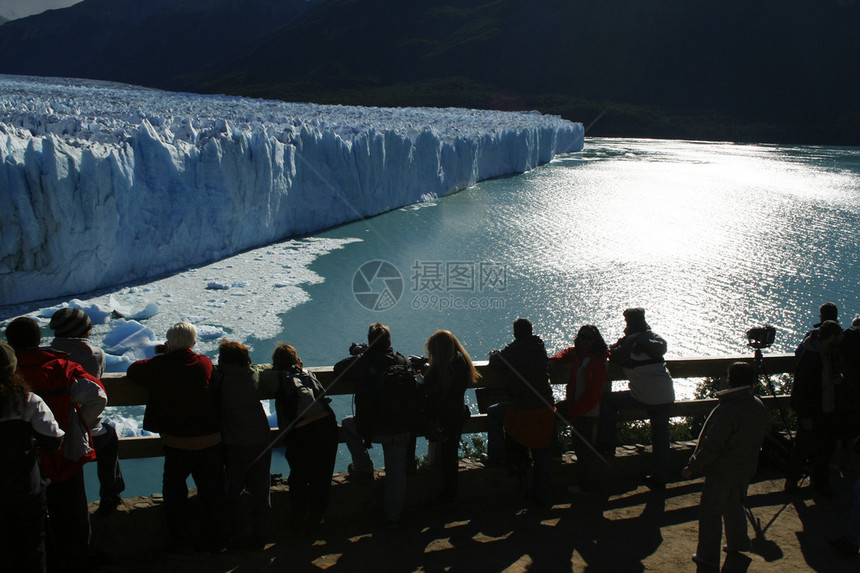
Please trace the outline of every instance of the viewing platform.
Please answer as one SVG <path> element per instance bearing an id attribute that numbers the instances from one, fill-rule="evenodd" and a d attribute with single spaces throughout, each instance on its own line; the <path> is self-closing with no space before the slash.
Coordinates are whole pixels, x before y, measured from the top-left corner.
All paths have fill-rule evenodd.
<path id="1" fill-rule="evenodd" d="M 487 406 L 506 399 L 503 379 L 497 372 L 489 368 L 486 361 L 476 361 L 475 366 L 482 376 L 479 387 L 475 389 L 480 413 L 471 416 L 464 429 L 464 433 L 486 432 L 487 422 L 485 412 Z M 729 365 L 737 361 L 753 361 L 751 356 L 726 356 L 677 359 L 670 359 L 665 362 L 674 379 L 716 377 L 724 376 Z M 146 404 L 147 394 L 146 389 L 128 380 L 124 374 L 105 374 L 102 380 L 109 396 L 108 406 L 130 406 Z M 156 436 L 120 438 L 120 457 L 124 459 L 162 456 L 160 437 Z M 353 381 L 346 375 L 337 380 L 331 367 L 310 367 L 330 395 L 352 395 L 354 388 Z M 673 406 L 672 417 L 707 414 L 717 403 L 717 399 L 703 400 L 677 401 Z M 777 375 L 792 371 L 795 359 L 792 354 L 764 356 L 760 367 L 769 375 Z M 268 365 L 261 365 L 260 399 L 273 399 L 277 386 L 277 377 Z M 569 378 L 569 365 L 552 365 L 550 372 L 551 382 L 554 386 L 564 386 Z M 645 411 L 621 410 L 619 420 L 645 419 Z M 787 407 L 787 396 L 774 398 L 763 395 L 763 399 L 770 408 L 779 408 L 781 403 Z M 625 380 L 622 369 L 611 364 L 608 374 L 608 381 Z M 277 429 L 272 429 L 273 437 L 277 436 Z"/>
<path id="2" fill-rule="evenodd" d="M 222 554 L 168 555 L 161 496 L 128 498 L 111 516 L 91 515 L 94 545 L 102 563 L 97 571 L 131 573 L 157 571 L 166 573 L 295 571 L 508 571 L 608 571 L 696 571 L 690 556 L 696 551 L 698 505 L 702 478 L 682 482 L 679 472 L 695 447 L 695 441 L 673 442 L 670 463 L 670 483 L 665 491 L 651 491 L 639 483 L 649 463 L 650 447 L 639 444 L 623 445 L 602 472 L 604 491 L 599 495 L 570 494 L 566 487 L 575 482 L 579 467 L 570 451 L 553 467 L 552 508 L 538 508 L 527 501 L 518 480 L 504 468 L 487 468 L 474 459 L 461 459 L 458 501 L 445 513 L 432 505 L 440 486 L 436 467 L 423 464 L 408 480 L 407 507 L 399 530 L 386 530 L 381 522 L 384 469 L 377 469 L 374 480 L 352 481 L 343 473 L 335 473 L 326 523 L 310 533 L 297 533 L 289 528 L 289 500 L 284 478 L 275 481 L 272 490 L 272 534 L 264 550 L 250 551 L 233 548 Z M 860 571 L 860 560 L 837 554 L 826 541 L 842 535 L 848 517 L 856 472 L 833 481 L 839 496 L 833 499 L 820 498 L 808 487 L 793 497 L 783 492 L 784 478 L 778 470 L 763 466 L 751 485 L 748 503 L 755 526 L 750 528 L 754 551 L 728 557 L 722 571 Z M 675 379 L 722 376 L 729 364 L 749 356 L 671 360 L 666 362 Z M 121 376 L 105 376 L 111 405 L 145 404 L 146 391 Z M 161 455 L 159 437 L 121 439 L 121 455 L 125 458 Z M 503 396 L 502 381 L 482 363 L 476 363 L 483 376 L 478 393 L 479 409 Z M 717 400 L 696 400 L 675 403 L 673 417 L 708 413 Z M 792 355 L 765 356 L 761 368 L 773 376 L 790 371 L 795 361 Z M 466 431 L 479 432 L 486 428 L 486 416 L 478 414 L 471 417 Z M 274 376 L 263 373 L 261 398 L 270 398 L 274 390 Z M 331 385 L 331 394 L 348 394 L 353 390 L 349 379 Z M 331 368 L 312 368 L 327 387 L 335 380 Z M 566 384 L 568 372 L 561 368 L 550 372 L 553 384 Z M 764 398 L 771 408 L 781 407 L 788 397 Z M 625 411 L 622 419 L 642 419 L 645 412 Z M 608 378 L 623 379 L 622 371 L 612 367 Z"/>
<path id="3" fill-rule="evenodd" d="M 693 442 L 673 444 L 674 476 L 665 491 L 650 491 L 635 479 L 645 456 L 642 446 L 623 448 L 613 462 L 617 477 L 608 481 L 605 495 L 571 495 L 566 488 L 574 479 L 577 466 L 566 453 L 562 463 L 553 467 L 553 506 L 545 510 L 530 504 L 519 490 L 518 480 L 501 468 L 486 468 L 472 460 L 461 461 L 458 502 L 445 514 L 429 503 L 439 489 L 439 475 L 423 468 L 408 478 L 407 507 L 399 530 L 389 531 L 382 524 L 383 472 L 377 471 L 375 481 L 352 482 L 343 474 L 335 474 L 326 524 L 308 534 L 298 534 L 289 528 L 289 497 L 285 484 L 274 485 L 271 540 L 261 552 L 232 549 L 218 556 L 203 554 L 168 556 L 162 500 L 146 497 L 132 498 L 107 518 L 92 514 L 93 542 L 105 561 L 97 571 L 108 573 L 158 573 L 355 572 L 370 571 L 393 572 L 580 572 L 601 573 L 697 571 L 690 555 L 696 551 L 698 506 L 702 480 L 677 481 L 678 462 L 691 455 Z M 826 542 L 843 534 L 851 502 L 854 476 L 833 480 L 838 496 L 830 500 L 814 496 L 811 488 L 803 488 L 800 495 L 790 496 L 782 492 L 784 477 L 768 468 L 750 486 L 748 503 L 759 529 L 749 528 L 754 551 L 730 557 L 721 571 L 756 572 L 860 571 L 859 559 L 838 555 Z"/>

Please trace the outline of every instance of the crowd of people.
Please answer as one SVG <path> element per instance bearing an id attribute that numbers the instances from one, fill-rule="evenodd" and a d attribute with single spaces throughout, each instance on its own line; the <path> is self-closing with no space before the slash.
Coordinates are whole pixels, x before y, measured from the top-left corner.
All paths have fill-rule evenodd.
<path id="1" fill-rule="evenodd" d="M 450 331 L 438 330 L 426 340 L 426 357 L 407 357 L 393 350 L 390 329 L 380 322 L 369 326 L 366 344 L 352 344 L 349 356 L 334 365 L 335 379 L 354 386 L 354 414 L 338 422 L 322 383 L 303 365 L 294 346 L 279 343 L 271 357 L 276 374 L 278 434 L 274 439 L 260 397 L 260 371 L 241 342 L 221 341 L 217 363 L 194 351 L 198 333 L 192 324 L 182 321 L 170 327 L 155 356 L 129 365 L 127 378 L 149 390 L 142 428 L 160 435 L 164 451 L 163 496 L 171 552 L 221 552 L 230 545 L 261 549 L 270 535 L 270 453 L 275 442 L 284 446 L 290 469 L 288 480 L 292 530 L 300 534 L 321 526 L 325 520 L 340 431 L 351 455 L 347 476 L 354 481 L 374 479 L 374 466 L 367 449 L 380 443 L 385 465 L 383 525 L 397 530 L 406 506 L 407 476 L 414 463 L 416 435 L 428 438 L 441 471 L 436 504 L 444 512 L 456 501 L 461 434 L 470 414 L 464 395 L 481 377 L 462 343 Z M 84 571 L 87 565 L 89 520 L 82 468 L 91 460 L 97 463 L 101 515 L 110 515 L 122 502 L 123 481 L 115 429 L 100 418 L 108 398 L 100 380 L 105 364 L 104 353 L 89 342 L 91 320 L 79 309 L 63 308 L 49 322 L 56 337 L 44 348 L 39 324 L 28 316 L 15 319 L 6 327 L 6 343 L 0 342 L 0 446 L 7 461 L 0 475 L 0 571 Z M 665 362 L 667 342 L 650 328 L 642 307 L 624 310 L 624 336 L 609 346 L 595 324 L 580 327 L 571 347 L 550 356 L 529 320 L 519 317 L 513 324 L 513 342 L 489 355 L 489 367 L 502 381 L 508 398 L 489 407 L 485 466 L 503 466 L 522 478 L 530 474 L 529 501 L 540 507 L 551 506 L 553 450 L 559 426 L 570 426 L 580 471 L 570 493 L 596 493 L 601 488 L 601 466 L 616 454 L 618 410 L 633 409 L 647 413 L 652 441 L 651 470 L 644 483 L 657 492 L 671 482 L 669 433 L 674 386 Z M 828 302 L 820 308 L 820 320 L 799 345 L 790 402 L 799 419 L 787 469 L 786 492 L 796 493 L 809 466 L 813 490 L 826 497 L 834 496 L 829 478 L 835 450 L 846 467 L 860 430 L 860 356 L 855 345 L 860 338 L 860 320 L 843 332 L 834 305 Z M 705 567 L 719 567 L 724 523 L 727 552 L 750 549 L 743 503 L 771 422 L 769 412 L 754 392 L 760 374 L 752 364 L 741 361 L 730 366 L 717 405 L 702 428 L 697 447 L 681 476 L 703 475 L 698 548 L 693 560 Z M 860 485 L 858 481 L 856 514 L 843 537 L 832 542 L 839 551 L 856 554 L 860 543 Z M 555 403 L 549 373 L 562 367 L 570 369 L 564 400 Z M 199 531 L 192 531 L 186 481 L 193 477 L 200 508 Z M 607 374 L 610 363 L 619 365 L 629 381 L 628 390 L 612 392 Z"/>

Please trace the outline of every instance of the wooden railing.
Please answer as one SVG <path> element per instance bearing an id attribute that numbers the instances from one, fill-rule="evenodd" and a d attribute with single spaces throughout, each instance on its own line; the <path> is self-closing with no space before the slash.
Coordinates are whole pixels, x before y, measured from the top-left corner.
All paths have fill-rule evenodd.
<path id="1" fill-rule="evenodd" d="M 752 361 L 750 356 L 730 356 L 677 359 L 667 360 L 667 366 L 674 379 L 716 377 L 724 376 L 729 365 L 737 361 Z M 481 375 L 480 387 L 476 389 L 480 414 L 471 416 L 463 431 L 469 433 L 486 431 L 486 406 L 505 399 L 506 395 L 502 378 L 484 362 L 474 363 Z M 109 406 L 125 406 L 144 405 L 147 401 L 147 390 L 129 380 L 122 374 L 106 374 L 102 379 L 109 397 Z M 119 456 L 124 459 L 133 458 L 154 457 L 163 455 L 160 438 L 156 436 L 120 438 Z M 332 396 L 352 394 L 354 388 L 352 380 L 347 376 L 336 379 L 331 367 L 312 367 L 311 369 Z M 716 404 L 716 399 L 675 402 L 672 412 L 672 416 L 689 416 L 708 413 Z M 792 371 L 795 361 L 793 354 L 764 356 L 761 370 L 770 375 L 777 375 Z M 260 399 L 273 399 L 277 384 L 277 377 L 273 371 L 263 365 L 260 377 Z M 569 377 L 569 365 L 554 365 L 550 371 L 551 382 L 555 385 L 565 385 Z M 621 412 L 620 419 L 625 420 L 646 419 L 644 411 L 627 410 Z M 775 399 L 771 397 L 762 397 L 770 408 L 776 408 L 787 403 L 788 396 L 781 396 Z M 623 380 L 624 376 L 620 368 L 610 365 L 608 376 L 610 380 Z M 272 430 L 273 438 L 277 435 L 277 430 Z"/>

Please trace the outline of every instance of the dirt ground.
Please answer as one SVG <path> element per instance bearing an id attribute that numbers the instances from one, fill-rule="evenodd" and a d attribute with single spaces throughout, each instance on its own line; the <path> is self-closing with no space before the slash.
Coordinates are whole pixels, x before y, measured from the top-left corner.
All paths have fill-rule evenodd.
<path id="1" fill-rule="evenodd" d="M 507 471 L 466 463 L 460 469 L 460 500 L 448 514 L 428 507 L 426 492 L 433 492 L 438 476 L 426 471 L 410 477 L 409 504 L 399 530 L 385 530 L 380 519 L 382 478 L 362 483 L 350 483 L 341 475 L 336 476 L 327 523 L 310 535 L 291 534 L 287 526 L 288 500 L 284 485 L 275 488 L 273 495 L 273 535 L 263 551 L 230 550 L 219 556 L 204 554 L 176 557 L 166 556 L 162 507 L 156 498 L 132 498 L 110 517 L 92 516 L 94 541 L 103 563 L 97 570 L 106 573 L 166 572 L 199 573 L 207 572 L 320 571 L 448 571 L 455 572 L 586 571 L 590 572 L 697 571 L 690 557 L 696 550 L 698 501 L 702 480 L 672 482 L 665 492 L 653 492 L 630 481 L 607 479 L 607 496 L 573 495 L 566 491 L 574 464 L 562 464 L 556 471 L 554 487 L 555 506 L 545 510 L 529 504 Z M 724 559 L 722 571 L 860 571 L 860 558 L 839 556 L 826 541 L 841 534 L 848 519 L 854 476 L 836 480 L 837 498 L 821 499 L 808 487 L 793 497 L 782 492 L 783 480 L 773 473 L 751 484 L 748 503 L 757 525 L 750 528 L 754 551 Z"/>

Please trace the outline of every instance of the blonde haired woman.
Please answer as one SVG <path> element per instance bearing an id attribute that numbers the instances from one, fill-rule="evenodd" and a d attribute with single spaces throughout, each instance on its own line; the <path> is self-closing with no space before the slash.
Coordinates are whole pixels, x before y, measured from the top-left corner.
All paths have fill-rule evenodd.
<path id="1" fill-rule="evenodd" d="M 467 388 L 474 386 L 480 376 L 474 367 L 469 355 L 455 336 L 447 330 L 439 330 L 429 337 L 426 343 L 426 349 L 428 353 L 428 367 L 424 375 L 424 382 L 428 398 L 429 423 L 427 430 L 428 439 L 439 444 L 442 473 L 442 489 L 439 502 L 444 506 L 454 503 L 457 491 L 458 457 L 460 438 L 463 427 L 470 414 L 464 400 L 464 395 Z"/>

